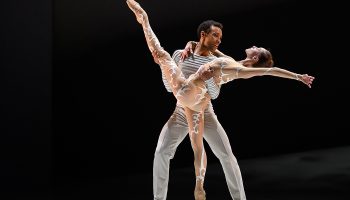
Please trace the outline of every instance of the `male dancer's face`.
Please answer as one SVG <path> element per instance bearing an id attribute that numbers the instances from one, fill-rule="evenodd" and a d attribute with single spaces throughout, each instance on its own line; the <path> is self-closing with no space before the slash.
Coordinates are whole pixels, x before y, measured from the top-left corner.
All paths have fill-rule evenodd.
<path id="1" fill-rule="evenodd" d="M 203 44 L 209 51 L 213 52 L 218 49 L 219 46 L 221 42 L 222 36 L 222 31 L 219 27 L 213 26 L 211 26 L 211 31 L 208 33 L 204 33 L 204 39 Z"/>

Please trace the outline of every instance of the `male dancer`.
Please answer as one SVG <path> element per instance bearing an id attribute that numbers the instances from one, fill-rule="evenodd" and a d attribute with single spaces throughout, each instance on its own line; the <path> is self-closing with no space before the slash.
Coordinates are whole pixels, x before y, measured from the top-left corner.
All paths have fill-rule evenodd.
<path id="1" fill-rule="evenodd" d="M 153 191 L 155 200 L 165 200 L 167 195 L 170 161 L 174 156 L 177 147 L 181 143 L 188 133 L 188 126 L 183 108 L 178 102 L 176 107 L 170 118 L 163 127 L 159 137 L 154 157 L 153 174 Z M 237 200 L 246 200 L 241 173 L 236 159 L 232 152 L 227 134 L 218 120 L 211 103 L 204 113 L 205 126 L 204 124 L 204 137 L 211 149 L 222 165 L 226 180 L 232 199 Z M 186 78 L 198 70 L 200 66 L 216 58 L 211 52 L 215 52 L 221 42 L 223 24 L 212 20 L 208 20 L 201 23 L 198 27 L 197 32 L 199 40 L 194 51 L 193 57 L 186 59 L 181 63 L 181 50 L 176 50 L 173 54 L 173 58 L 182 71 Z M 213 100 L 218 97 L 220 91 L 220 87 L 216 85 L 212 78 L 206 81 L 209 94 Z M 163 81 L 167 90 L 171 93 L 171 89 L 163 74 Z M 196 178 L 196 184 L 204 182 L 204 175 Z M 204 167 L 206 170 L 206 155 L 204 155 Z"/>

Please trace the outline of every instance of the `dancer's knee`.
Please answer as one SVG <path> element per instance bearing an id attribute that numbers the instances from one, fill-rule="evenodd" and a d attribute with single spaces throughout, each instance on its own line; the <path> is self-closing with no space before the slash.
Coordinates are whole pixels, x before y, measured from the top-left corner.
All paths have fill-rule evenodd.
<path id="1" fill-rule="evenodd" d="M 169 146 L 164 146 L 160 148 L 157 148 L 154 154 L 154 157 L 159 158 L 161 157 L 162 158 L 172 159 L 174 156 L 176 150 L 171 150 L 173 149 L 169 148 Z"/>
<path id="2" fill-rule="evenodd" d="M 157 57 L 161 60 L 166 60 L 171 59 L 171 58 L 170 54 L 166 51 L 165 51 L 163 47 L 159 46 L 157 47 L 156 48 L 156 53 Z"/>
<path id="3" fill-rule="evenodd" d="M 233 154 L 232 152 L 222 152 L 219 154 L 217 154 L 218 159 L 223 162 L 230 160 L 236 163 L 237 163 L 237 159 L 236 158 Z"/>
<path id="4" fill-rule="evenodd" d="M 202 154 L 206 152 L 202 152 L 204 151 L 202 146 L 200 145 L 192 144 L 192 146 L 193 152 L 195 157 L 201 157 Z"/>

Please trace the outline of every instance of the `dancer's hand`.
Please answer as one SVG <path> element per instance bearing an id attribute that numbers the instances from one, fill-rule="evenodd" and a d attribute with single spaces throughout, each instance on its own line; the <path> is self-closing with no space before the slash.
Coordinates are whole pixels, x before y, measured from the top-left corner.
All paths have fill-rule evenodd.
<path id="1" fill-rule="evenodd" d="M 307 75 L 309 74 L 301 74 L 303 75 L 298 75 L 299 80 L 303 82 L 305 84 L 310 88 L 311 88 L 312 83 L 315 78 L 312 76 Z"/>
<path id="2" fill-rule="evenodd" d="M 194 50 L 193 42 L 191 41 L 189 41 L 186 45 L 184 49 L 181 54 L 180 59 L 182 61 L 183 61 L 191 55 L 193 55 L 193 48 Z"/>

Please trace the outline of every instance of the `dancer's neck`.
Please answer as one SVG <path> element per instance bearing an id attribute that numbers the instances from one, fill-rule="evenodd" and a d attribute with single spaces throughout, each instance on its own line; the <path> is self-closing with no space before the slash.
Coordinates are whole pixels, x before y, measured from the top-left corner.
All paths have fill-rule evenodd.
<path id="1" fill-rule="evenodd" d="M 212 55 L 212 54 L 207 47 L 206 47 L 201 43 L 199 42 L 196 46 L 194 52 L 194 54 L 202 56 L 207 56 Z"/>

